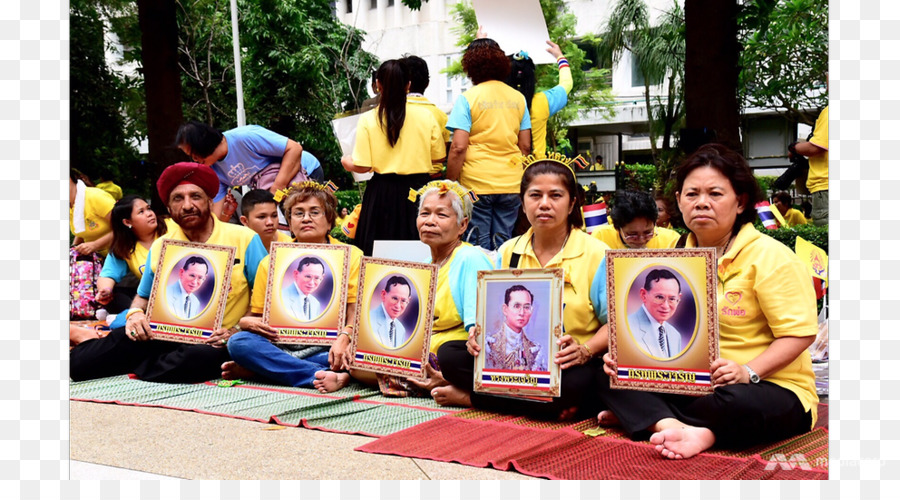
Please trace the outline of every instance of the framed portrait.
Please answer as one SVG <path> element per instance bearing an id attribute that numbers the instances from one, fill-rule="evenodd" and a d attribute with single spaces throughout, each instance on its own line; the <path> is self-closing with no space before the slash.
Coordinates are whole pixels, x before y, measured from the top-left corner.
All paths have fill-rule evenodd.
<path id="1" fill-rule="evenodd" d="M 433 320 L 434 300 L 438 269 L 437 265 L 366 257 L 362 257 L 355 323 L 350 350 L 351 368 L 386 374 L 421 379 L 425 377 L 424 367 L 427 361 Z"/>
<path id="2" fill-rule="evenodd" d="M 518 397 L 558 397 L 560 393 L 560 367 L 552 361 L 558 350 L 557 340 L 564 335 L 562 321 L 564 276 L 562 269 L 510 269 L 478 272 L 476 325 L 480 328 L 481 349 L 475 361 L 474 391 Z"/>
<path id="3" fill-rule="evenodd" d="M 683 249 L 645 249 L 607 250 L 608 313 L 609 319 L 609 351 L 617 366 L 617 375 L 611 379 L 611 387 L 691 395 L 702 395 L 712 392 L 709 367 L 718 356 L 717 284 L 715 249 L 707 248 Z"/>
<path id="4" fill-rule="evenodd" d="M 147 309 L 149 323 L 155 339 L 187 343 L 203 343 L 222 324 L 227 294 L 229 288 L 235 253 L 235 247 L 173 240 L 166 239 L 162 243 Z"/>
<path id="5" fill-rule="evenodd" d="M 270 251 L 269 270 L 263 320 L 278 331 L 279 343 L 312 344 L 332 344 L 346 322 L 347 285 L 349 274 L 350 248 L 345 245 L 310 244 L 287 242 L 273 242 Z"/>

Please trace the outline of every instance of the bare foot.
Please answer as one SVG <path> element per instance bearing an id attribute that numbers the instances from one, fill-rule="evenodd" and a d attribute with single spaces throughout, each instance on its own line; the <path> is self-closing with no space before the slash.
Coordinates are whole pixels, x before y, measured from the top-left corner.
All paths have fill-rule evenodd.
<path id="1" fill-rule="evenodd" d="M 685 427 L 664 429 L 651 435 L 650 442 L 655 445 L 656 450 L 664 457 L 671 459 L 677 459 L 690 458 L 711 447 L 715 441 L 715 436 L 709 428 L 686 426 Z"/>
<path id="2" fill-rule="evenodd" d="M 620 425 L 620 421 L 614 413 L 608 410 L 604 410 L 599 413 L 597 418 L 599 425 L 607 427 L 614 427 Z"/>
<path id="3" fill-rule="evenodd" d="M 470 395 L 469 393 L 451 385 L 448 385 L 435 388 L 430 392 L 433 398 L 440 406 L 452 406 L 471 407 L 472 405 Z"/>
<path id="4" fill-rule="evenodd" d="M 233 361 L 227 361 L 221 365 L 222 372 L 221 377 L 226 380 L 247 379 L 253 378 L 255 374 L 251 371 L 239 365 Z"/>
<path id="5" fill-rule="evenodd" d="M 314 387 L 322 393 L 334 392 L 346 386 L 350 380 L 350 374 L 345 372 L 337 372 L 320 370 L 315 373 L 315 379 L 313 382 Z"/>
<path id="6" fill-rule="evenodd" d="M 100 336 L 97 330 L 93 328 L 84 327 L 80 326 L 70 325 L 70 343 L 73 345 L 77 345 L 84 341 L 99 338 Z"/>

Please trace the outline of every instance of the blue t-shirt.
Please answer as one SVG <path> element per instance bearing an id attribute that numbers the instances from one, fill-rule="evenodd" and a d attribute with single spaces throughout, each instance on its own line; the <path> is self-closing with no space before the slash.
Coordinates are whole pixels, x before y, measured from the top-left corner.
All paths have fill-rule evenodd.
<path id="1" fill-rule="evenodd" d="M 303 151 L 301 155 L 301 166 L 306 173 L 308 175 L 320 167 L 320 162 L 315 156 L 310 153 Z"/>
<path id="2" fill-rule="evenodd" d="M 226 157 L 212 165 L 220 181 L 219 190 L 213 201 L 218 202 L 222 200 L 230 187 L 248 185 L 252 177 L 271 164 L 281 162 L 287 145 L 288 138 L 257 125 L 250 125 L 223 132 L 227 143 L 228 151 Z"/>

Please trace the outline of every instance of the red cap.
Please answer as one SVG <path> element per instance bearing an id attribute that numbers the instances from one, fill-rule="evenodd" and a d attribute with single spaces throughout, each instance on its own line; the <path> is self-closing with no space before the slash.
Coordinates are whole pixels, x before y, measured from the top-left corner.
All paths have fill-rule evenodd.
<path id="1" fill-rule="evenodd" d="M 168 199 L 171 192 L 177 186 L 183 184 L 194 184 L 201 188 L 210 198 L 214 198 L 218 192 L 219 186 L 219 179 L 215 172 L 209 167 L 202 164 L 190 162 L 182 162 L 168 166 L 160 176 L 156 183 L 158 192 L 162 201 L 168 204 Z"/>

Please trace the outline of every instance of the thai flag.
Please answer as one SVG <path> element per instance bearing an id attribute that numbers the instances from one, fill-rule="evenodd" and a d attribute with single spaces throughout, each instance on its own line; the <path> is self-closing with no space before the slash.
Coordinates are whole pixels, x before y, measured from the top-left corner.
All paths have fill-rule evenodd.
<path id="1" fill-rule="evenodd" d="M 601 226 L 608 224 L 606 205 L 602 200 L 599 204 L 587 205 L 582 208 L 585 221 L 586 229 L 589 234 Z"/>
<path id="2" fill-rule="evenodd" d="M 760 219 L 766 229 L 774 230 L 778 228 L 778 223 L 769 202 L 767 201 L 763 201 L 756 204 L 756 209 Z"/>

